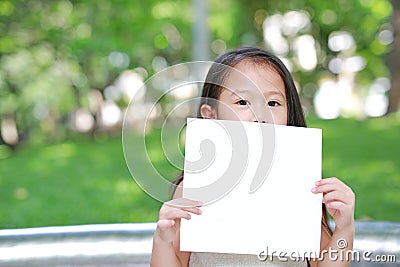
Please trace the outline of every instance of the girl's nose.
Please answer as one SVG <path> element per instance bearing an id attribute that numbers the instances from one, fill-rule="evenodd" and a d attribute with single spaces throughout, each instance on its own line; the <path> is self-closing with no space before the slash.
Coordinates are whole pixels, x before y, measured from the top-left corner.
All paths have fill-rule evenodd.
<path id="1" fill-rule="evenodd" d="M 273 118 L 270 109 L 265 107 L 265 104 L 262 100 L 262 103 L 256 103 L 252 105 L 252 109 L 253 115 L 254 116 L 252 121 L 262 123 L 273 123 Z"/>
<path id="2" fill-rule="evenodd" d="M 264 123 L 268 123 L 273 124 L 274 122 L 274 120 L 272 114 L 268 111 L 263 111 L 260 115 L 260 113 L 254 116 L 254 117 L 253 121 L 255 122 Z"/>
<path id="3" fill-rule="evenodd" d="M 266 123 L 273 123 L 273 118 L 271 113 L 267 111 L 263 111 L 257 114 L 254 114 L 253 122 Z"/>

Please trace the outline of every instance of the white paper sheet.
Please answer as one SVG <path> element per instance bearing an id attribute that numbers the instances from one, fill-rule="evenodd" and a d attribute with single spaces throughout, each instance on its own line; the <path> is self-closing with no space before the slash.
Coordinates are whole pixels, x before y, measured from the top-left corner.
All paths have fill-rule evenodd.
<path id="1" fill-rule="evenodd" d="M 320 248 L 322 194 L 313 194 L 311 190 L 317 180 L 321 179 L 322 130 L 318 129 L 262 124 L 251 122 L 229 121 L 198 119 L 188 119 L 186 132 L 185 163 L 183 197 L 203 201 L 202 215 L 193 215 L 191 220 L 182 220 L 180 232 L 180 250 L 186 251 L 249 254 L 258 255 L 262 252 L 275 256 L 282 252 L 294 257 L 318 255 Z M 227 171 L 233 182 L 224 189 L 220 185 L 213 187 L 213 183 L 218 181 Z M 262 184 L 259 177 L 260 170 L 268 175 Z M 260 158 L 264 161 L 261 165 Z"/>

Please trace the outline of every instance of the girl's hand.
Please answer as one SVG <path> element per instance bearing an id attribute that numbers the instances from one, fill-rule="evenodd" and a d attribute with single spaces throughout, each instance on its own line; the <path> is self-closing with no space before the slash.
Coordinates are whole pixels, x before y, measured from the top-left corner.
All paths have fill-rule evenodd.
<path id="1" fill-rule="evenodd" d="M 190 213 L 200 215 L 202 211 L 198 208 L 203 205 L 201 202 L 183 198 L 177 198 L 163 204 L 160 210 L 159 215 L 159 219 L 157 225 L 157 231 L 159 235 L 160 239 L 166 242 L 172 242 L 175 238 L 176 234 L 179 229 L 180 223 L 181 218 L 187 219 L 191 219 Z"/>
<path id="2" fill-rule="evenodd" d="M 322 202 L 325 203 L 327 209 L 330 215 L 334 218 L 335 224 L 335 228 L 339 229 L 343 229 L 349 227 L 354 227 L 354 214 L 355 196 L 351 188 L 346 185 L 337 178 L 327 178 L 318 181 L 315 183 L 316 187 L 312 188 L 312 193 L 323 193 L 323 198 Z"/>

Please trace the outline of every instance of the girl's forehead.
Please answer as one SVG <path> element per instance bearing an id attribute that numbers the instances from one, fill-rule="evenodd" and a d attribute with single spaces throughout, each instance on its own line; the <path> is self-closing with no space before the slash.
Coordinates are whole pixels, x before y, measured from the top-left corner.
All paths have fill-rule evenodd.
<path id="1" fill-rule="evenodd" d="M 259 63 L 246 60 L 241 62 L 237 64 L 231 69 L 229 74 L 227 78 L 224 83 L 224 87 L 229 90 L 233 92 L 240 93 L 258 92 L 263 95 L 272 91 L 279 92 L 285 96 L 285 86 L 283 81 L 281 77 L 274 67 L 267 63 Z"/>
<path id="2" fill-rule="evenodd" d="M 235 69 L 241 72 L 245 72 L 249 71 L 254 72 L 254 71 L 263 73 L 268 72 L 266 73 L 271 73 L 271 75 L 276 75 L 280 77 L 280 75 L 273 63 L 266 60 L 260 59 L 245 59 L 237 63 L 234 67 Z"/>

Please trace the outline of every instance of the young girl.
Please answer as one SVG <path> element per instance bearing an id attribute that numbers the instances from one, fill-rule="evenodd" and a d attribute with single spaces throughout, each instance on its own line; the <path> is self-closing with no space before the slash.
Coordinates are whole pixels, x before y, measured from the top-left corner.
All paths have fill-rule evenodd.
<path id="1" fill-rule="evenodd" d="M 252 121 L 302 127 L 306 127 L 303 112 L 293 80 L 289 72 L 281 61 L 275 56 L 261 49 L 250 47 L 244 47 L 224 54 L 217 58 L 216 63 L 209 70 L 206 81 L 212 80 L 217 82 L 206 82 L 203 87 L 202 98 L 199 109 L 199 117 L 206 119 L 216 119 Z M 322 203 L 323 215 L 321 225 L 321 257 L 317 259 L 311 259 L 307 261 L 282 261 L 276 260 L 264 262 L 259 260 L 257 255 L 248 255 L 184 252 L 179 250 L 180 234 L 180 219 L 191 219 L 191 213 L 201 215 L 201 203 L 191 200 L 182 198 L 182 188 L 183 174 L 176 179 L 177 186 L 171 201 L 163 204 L 159 213 L 159 219 L 153 240 L 153 249 L 151 259 L 151 266 L 253 266 L 273 265 L 278 266 L 349 266 L 351 258 L 346 258 L 353 246 L 354 232 L 354 210 L 355 196 L 351 189 L 337 178 L 328 178 L 316 181 L 315 187 L 310 189 L 314 194 L 323 193 L 323 199 Z M 258 88 L 265 99 L 269 114 L 256 114 L 251 107 L 252 103 L 241 95 L 234 93 L 221 85 L 229 76 L 229 68 L 220 68 L 225 65 L 233 68 L 249 78 Z M 333 217 L 336 229 L 332 232 L 328 225 L 327 212 Z M 329 255 L 328 251 L 337 251 L 336 256 Z M 346 247 L 342 245 L 343 240 L 348 243 Z"/>

